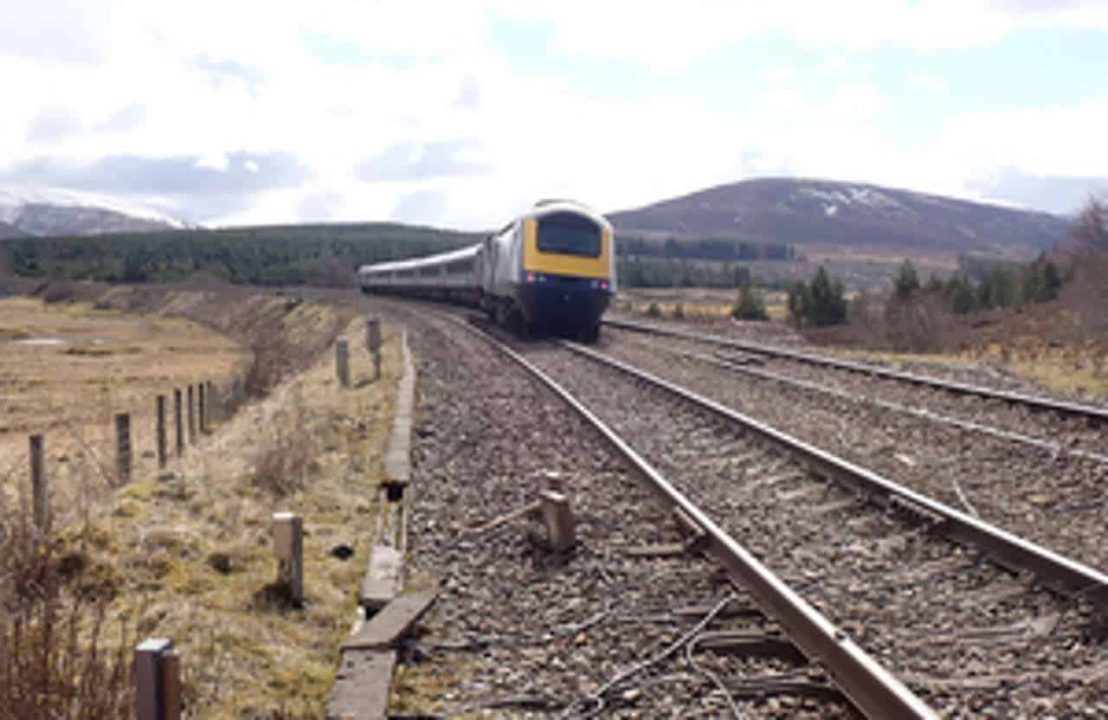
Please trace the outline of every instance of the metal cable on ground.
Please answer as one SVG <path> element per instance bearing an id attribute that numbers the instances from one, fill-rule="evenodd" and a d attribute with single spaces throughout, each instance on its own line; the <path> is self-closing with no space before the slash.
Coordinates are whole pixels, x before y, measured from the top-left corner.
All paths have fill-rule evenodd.
<path id="1" fill-rule="evenodd" d="M 659 653 L 617 674 L 593 693 L 584 697 L 584 701 L 593 703 L 594 707 L 580 715 L 584 718 L 591 718 L 605 708 L 604 696 L 614 688 L 629 678 L 665 660 L 696 636 L 731 602 L 738 598 L 735 593 L 731 592 L 712 608 L 698 623 Z M 570 703 L 560 717 L 570 717 L 580 703 L 580 699 Z"/>

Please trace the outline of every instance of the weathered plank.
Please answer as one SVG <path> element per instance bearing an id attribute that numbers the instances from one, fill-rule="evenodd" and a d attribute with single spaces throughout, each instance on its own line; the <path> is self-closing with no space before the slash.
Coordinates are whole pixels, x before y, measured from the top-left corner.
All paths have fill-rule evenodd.
<path id="1" fill-rule="evenodd" d="M 380 610 L 390 603 L 400 593 L 403 556 L 398 549 L 387 545 L 377 545 L 371 550 L 367 574 L 363 580 L 359 592 L 359 603 L 368 610 Z"/>
<path id="2" fill-rule="evenodd" d="M 388 604 L 368 621 L 361 626 L 357 633 L 343 644 L 343 651 L 358 649 L 385 649 L 394 646 L 397 640 L 408 632 L 411 627 L 426 612 L 437 597 L 437 592 L 433 590 L 401 595 Z"/>
<path id="3" fill-rule="evenodd" d="M 326 717 L 330 720 L 383 720 L 386 716 L 392 678 L 396 662 L 396 653 L 391 650 L 351 650 L 342 652 L 340 665 L 327 707 Z"/>

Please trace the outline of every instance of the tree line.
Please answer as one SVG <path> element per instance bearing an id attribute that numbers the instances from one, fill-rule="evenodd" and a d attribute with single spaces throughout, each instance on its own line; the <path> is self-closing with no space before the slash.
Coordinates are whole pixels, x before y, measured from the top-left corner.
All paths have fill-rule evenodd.
<path id="1" fill-rule="evenodd" d="M 617 233 L 616 244 L 618 254 L 627 257 L 683 259 L 722 262 L 751 261 L 759 260 L 772 261 L 790 261 L 796 258 L 795 246 L 785 243 L 762 243 L 746 241 L 739 239 L 705 238 L 649 238 L 642 236 Z"/>
<path id="2" fill-rule="evenodd" d="M 208 272 L 231 282 L 265 285 L 350 283 L 355 269 L 363 264 L 430 254 L 459 248 L 480 241 L 481 235 L 386 223 L 343 224 L 201 230 L 67 237 L 36 237 L 5 241 L 10 251 L 12 270 L 21 275 L 132 282 L 174 282 L 198 272 Z"/>

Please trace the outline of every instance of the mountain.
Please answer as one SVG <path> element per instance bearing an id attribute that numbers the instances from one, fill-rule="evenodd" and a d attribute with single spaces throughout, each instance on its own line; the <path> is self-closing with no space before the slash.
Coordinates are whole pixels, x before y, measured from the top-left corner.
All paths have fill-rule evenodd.
<path id="1" fill-rule="evenodd" d="M 20 237 L 25 235 L 17 228 L 9 224 L 0 221 L 0 239 L 6 239 Z"/>
<path id="2" fill-rule="evenodd" d="M 1032 256 L 1063 241 L 1069 228 L 1067 220 L 1050 214 L 865 184 L 797 178 L 761 178 L 720 186 L 638 208 L 607 215 L 617 230 L 625 234 L 709 238 L 732 238 L 760 242 L 789 243 L 803 248 L 878 249 L 957 253 L 970 252 L 1016 258 Z"/>
<path id="3" fill-rule="evenodd" d="M 51 190 L 18 190 L 0 189 L 0 223 L 13 228 L 19 233 L 32 236 L 88 235 L 159 231 L 186 228 L 184 223 L 157 212 L 123 203 L 115 199 L 88 194 Z"/>

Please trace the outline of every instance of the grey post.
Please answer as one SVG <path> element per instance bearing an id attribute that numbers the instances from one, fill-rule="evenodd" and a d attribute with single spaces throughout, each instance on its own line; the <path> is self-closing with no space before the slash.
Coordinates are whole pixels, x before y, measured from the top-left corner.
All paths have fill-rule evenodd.
<path id="1" fill-rule="evenodd" d="M 374 380 L 379 380 L 381 372 L 381 337 L 380 320 L 376 318 L 367 320 L 366 335 L 367 348 L 373 356 L 375 369 Z"/>
<path id="2" fill-rule="evenodd" d="M 157 455 L 159 468 L 165 468 L 167 461 L 167 441 L 166 418 L 166 399 L 165 395 L 158 394 L 156 398 L 156 427 Z"/>
<path id="3" fill-rule="evenodd" d="M 338 381 L 341 387 L 348 387 L 350 383 L 349 378 L 349 348 L 348 341 L 344 339 L 339 339 L 336 343 L 336 373 Z"/>
<path id="4" fill-rule="evenodd" d="M 205 383 L 201 382 L 196 385 L 197 391 L 198 413 L 197 412 L 199 430 L 202 434 L 207 432 L 207 425 L 206 416 L 207 412 L 206 391 Z"/>
<path id="5" fill-rule="evenodd" d="M 302 605 L 304 593 L 303 586 L 302 521 L 301 516 L 288 512 L 280 512 L 272 514 L 274 545 L 274 552 L 278 562 L 278 580 L 286 584 L 291 602 L 297 606 Z"/>
<path id="6" fill-rule="evenodd" d="M 117 485 L 127 484 L 131 480 L 132 462 L 132 453 L 130 419 L 129 413 L 120 413 L 115 416 L 117 469 Z"/>
<path id="7" fill-rule="evenodd" d="M 551 548 L 556 552 L 563 553 L 573 548 L 576 543 L 574 522 L 567 496 L 561 493 L 548 490 L 540 491 L 542 514 Z"/>
<path id="8" fill-rule="evenodd" d="M 29 440 L 30 462 L 34 522 L 39 531 L 44 531 L 48 528 L 50 511 L 49 504 L 49 490 L 44 465 L 44 448 L 42 435 L 32 435 Z"/>
<path id="9" fill-rule="evenodd" d="M 196 434 L 197 430 L 196 425 L 195 411 L 194 390 L 193 385 L 189 384 L 187 387 L 187 409 L 188 439 L 190 444 L 194 444 L 196 440 Z"/>
<path id="10" fill-rule="evenodd" d="M 184 452 L 184 430 L 182 400 L 182 393 L 180 389 L 174 388 L 174 395 L 175 434 L 176 446 L 176 453 L 178 457 L 182 456 Z"/>
<path id="11" fill-rule="evenodd" d="M 181 697 L 180 660 L 170 640 L 159 638 L 150 638 L 137 645 L 134 652 L 134 667 L 136 690 L 136 720 L 178 720 L 181 716 Z"/>

